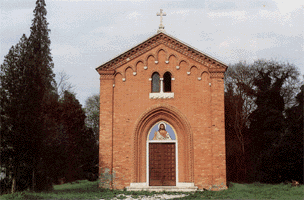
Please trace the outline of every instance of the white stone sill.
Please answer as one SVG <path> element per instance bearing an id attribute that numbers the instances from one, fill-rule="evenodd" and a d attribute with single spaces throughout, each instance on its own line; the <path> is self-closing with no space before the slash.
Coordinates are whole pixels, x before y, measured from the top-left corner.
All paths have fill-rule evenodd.
<path id="1" fill-rule="evenodd" d="M 149 98 L 152 99 L 167 99 L 174 98 L 174 93 L 172 92 L 166 93 L 160 92 L 158 93 L 149 93 Z"/>

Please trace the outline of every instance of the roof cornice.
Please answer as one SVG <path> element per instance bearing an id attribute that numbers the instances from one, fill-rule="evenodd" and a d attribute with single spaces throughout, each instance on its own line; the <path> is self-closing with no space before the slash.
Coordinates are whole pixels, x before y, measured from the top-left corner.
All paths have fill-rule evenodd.
<path id="1" fill-rule="evenodd" d="M 172 49 L 196 61 L 206 65 L 210 68 L 213 68 L 212 71 L 226 71 L 228 66 L 224 63 L 203 52 L 202 52 L 191 46 L 168 34 L 163 32 L 160 32 L 152 36 L 130 49 L 124 52 L 112 59 L 108 61 L 96 68 L 97 71 L 102 70 L 114 70 L 118 68 L 128 62 L 138 57 L 157 46 L 163 44 Z"/>

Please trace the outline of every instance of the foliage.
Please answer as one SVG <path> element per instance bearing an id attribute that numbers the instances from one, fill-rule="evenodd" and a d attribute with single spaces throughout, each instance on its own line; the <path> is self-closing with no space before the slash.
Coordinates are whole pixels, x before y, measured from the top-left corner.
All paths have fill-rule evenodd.
<path id="1" fill-rule="evenodd" d="M 11 48 L 1 67 L 1 91 L 2 95 L 1 102 L 2 121 L 1 130 L 2 143 L 6 147 L 5 156 L 6 169 L 11 172 L 12 180 L 12 192 L 14 192 L 16 183 L 17 183 L 17 189 L 24 189 L 18 181 L 21 181 L 21 176 L 25 176 L 25 182 L 28 183 L 31 176 L 33 190 L 35 187 L 35 181 L 42 152 L 41 151 L 42 141 L 45 136 L 45 131 L 43 110 L 45 101 L 53 89 L 54 75 L 52 71 L 53 65 L 52 58 L 50 52 L 50 44 L 48 24 L 45 17 L 46 13 L 45 4 L 44 0 L 37 0 L 29 38 L 23 35 L 20 41 L 16 46 Z M 19 172 L 23 170 L 22 174 Z"/>
<path id="2" fill-rule="evenodd" d="M 1 181 L 1 185 L 5 185 L 5 191 L 1 188 L 1 193 L 6 192 L 8 187 L 11 187 L 11 192 L 26 190 L 30 188 L 34 191 L 43 191 L 52 190 L 52 183 L 57 181 L 60 178 L 64 178 L 68 181 L 85 178 L 84 171 L 87 172 L 97 173 L 95 165 L 98 163 L 98 148 L 93 131 L 85 126 L 85 114 L 75 95 L 70 92 L 71 86 L 67 81 L 67 77 L 65 73 L 60 73 L 59 83 L 54 82 L 53 65 L 50 49 L 50 40 L 48 34 L 50 30 L 47 28 L 45 0 L 37 0 L 32 23 L 30 37 L 22 36 L 19 43 L 12 47 L 6 56 L 0 70 L 0 101 L 1 123 L 0 127 L 1 135 L 1 144 L 0 148 L 1 154 L 1 170 L 5 170 L 6 176 L 5 181 Z"/>
<path id="3" fill-rule="evenodd" d="M 257 108 L 251 113 L 249 118 L 250 122 L 249 134 L 250 142 L 248 146 L 248 150 L 250 154 L 250 159 L 252 168 L 251 170 L 254 180 L 269 182 L 277 182 L 276 177 L 278 177 L 277 168 L 266 163 L 272 163 L 274 160 L 274 152 L 279 141 L 280 141 L 286 130 L 286 120 L 284 115 L 286 100 L 284 100 L 284 84 L 289 80 L 295 80 L 298 78 L 299 74 L 295 67 L 289 64 L 279 63 L 272 61 L 264 62 L 266 61 L 260 61 L 255 64 L 261 66 L 258 70 L 258 75 L 253 80 L 254 88 L 251 88 L 244 84 L 241 85 L 247 94 L 254 97 Z"/>
<path id="4" fill-rule="evenodd" d="M 226 146 L 226 156 L 227 170 L 227 178 L 229 181 L 244 182 L 247 170 L 245 160 L 246 162 L 246 156 L 245 148 L 248 144 L 247 134 L 249 126 L 249 119 L 250 113 L 254 110 L 256 106 L 254 102 L 254 98 L 247 95 L 240 85 L 244 83 L 250 87 L 253 87 L 253 79 L 257 73 L 257 68 L 253 66 L 249 65 L 245 62 L 239 62 L 239 63 L 229 66 L 227 71 L 225 75 L 225 124 Z"/>
<path id="5" fill-rule="evenodd" d="M 98 147 L 95 141 L 94 135 L 91 129 L 88 129 L 85 125 L 85 114 L 79 102 L 74 95 L 67 91 L 65 91 L 63 97 L 56 102 L 50 108 L 50 117 L 55 123 L 56 130 L 53 130 L 45 139 L 46 149 L 47 155 L 45 155 L 48 159 L 46 162 L 50 169 L 50 176 L 55 182 L 59 179 L 64 177 L 66 182 L 84 178 L 84 172 L 88 172 L 97 173 L 94 167 L 98 161 Z"/>
<path id="6" fill-rule="evenodd" d="M 49 192 L 45 192 L 35 193 L 27 191 L 13 194 L 3 195 L 2 194 L 1 199 L 5 200 L 10 199 L 41 199 L 112 199 L 121 195 L 121 194 L 128 195 L 132 195 L 132 197 L 139 197 L 143 195 L 148 196 L 152 196 L 156 194 L 183 194 L 179 192 L 161 192 L 133 191 L 113 190 L 98 188 L 98 181 L 94 182 L 84 181 L 78 181 L 76 182 L 59 185 L 54 186 L 54 191 Z M 275 185 L 267 184 L 256 183 L 252 184 L 243 184 L 231 183 L 229 189 L 222 191 L 198 191 L 194 193 L 184 193 L 189 195 L 179 199 L 250 199 L 301 199 L 304 195 L 303 185 L 296 187 L 292 187 L 291 184 L 283 184 L 283 183 Z"/>
<path id="7" fill-rule="evenodd" d="M 291 179 L 298 180 L 303 183 L 303 173 L 298 173 L 303 171 L 303 146 L 304 148 L 303 139 L 303 97 L 304 85 L 302 85 L 301 90 L 296 97 L 297 104 L 290 108 L 286 110 L 286 126 L 284 131 L 276 145 L 271 151 L 267 154 L 274 157 L 273 159 L 269 159 L 265 161 L 266 165 L 269 169 L 266 168 L 266 170 L 272 169 L 276 171 L 280 176 L 278 181 L 291 180 Z M 267 159 L 268 157 L 264 158 Z"/>
<path id="8" fill-rule="evenodd" d="M 275 182 L 282 181 L 283 174 L 288 174 L 286 169 L 283 170 L 281 166 L 290 166 L 294 167 L 294 162 L 289 162 L 287 158 L 288 154 L 293 152 L 300 163 L 303 152 L 298 144 L 298 151 L 291 151 L 289 147 L 294 147 L 293 143 L 297 143 L 295 138 L 288 140 L 286 137 L 291 134 L 291 127 L 299 123 L 294 120 L 290 120 L 288 116 L 289 110 L 293 108 L 296 104 L 295 98 L 300 87 L 299 73 L 295 67 L 288 63 L 281 63 L 274 61 L 258 60 L 249 65 L 245 62 L 238 63 L 229 67 L 225 77 L 225 115 L 226 137 L 227 163 L 227 178 L 231 181 L 256 181 Z M 276 155 L 285 141 L 285 157 L 276 158 Z M 283 178 L 290 180 L 298 177 L 290 175 Z M 250 176 L 245 177 L 244 173 Z M 281 176 L 281 180 L 276 178 Z M 301 139 L 296 140 L 301 142 Z M 299 175 L 299 169 L 297 169 Z"/>
<path id="9" fill-rule="evenodd" d="M 85 104 L 85 108 L 86 116 L 87 116 L 86 121 L 87 127 L 91 128 L 93 131 L 97 142 L 98 140 L 99 142 L 99 116 L 100 102 L 99 104 L 100 99 L 99 94 L 94 94 L 96 95 L 91 96 L 86 100 Z"/>

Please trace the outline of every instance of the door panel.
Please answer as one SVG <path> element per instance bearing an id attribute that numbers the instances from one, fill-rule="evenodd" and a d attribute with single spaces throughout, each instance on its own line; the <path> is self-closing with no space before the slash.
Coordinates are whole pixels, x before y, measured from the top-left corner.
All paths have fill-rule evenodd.
<path id="1" fill-rule="evenodd" d="M 176 185 L 175 152 L 175 143 L 150 143 L 149 146 L 149 185 L 152 186 L 174 186 Z"/>

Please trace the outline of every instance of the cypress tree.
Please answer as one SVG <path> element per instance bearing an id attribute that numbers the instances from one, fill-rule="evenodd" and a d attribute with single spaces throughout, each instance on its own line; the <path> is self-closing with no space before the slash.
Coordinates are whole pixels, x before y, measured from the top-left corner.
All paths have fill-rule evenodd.
<path id="1" fill-rule="evenodd" d="M 46 127 L 45 106 L 50 96 L 54 91 L 54 78 L 52 57 L 50 51 L 50 44 L 48 24 L 46 18 L 45 0 L 37 0 L 29 38 L 23 35 L 19 43 L 11 48 L 4 61 L 1 67 L 0 83 L 1 101 L 1 124 L 0 128 L 1 132 L 1 157 L 6 165 L 6 168 L 11 174 L 13 182 L 12 187 L 12 192 L 19 189 L 22 190 L 31 185 L 34 191 L 36 187 L 36 173 L 42 173 L 44 169 L 41 169 L 42 155 L 43 140 L 46 135 L 48 127 Z M 26 183 L 25 187 L 21 187 L 20 176 L 22 176 Z M 39 182 L 44 182 L 40 179 Z"/>
<path id="2" fill-rule="evenodd" d="M 29 39 L 29 64 L 29 72 L 28 74 L 31 78 L 29 82 L 27 87 L 28 91 L 31 95 L 32 121 L 32 129 L 31 134 L 32 142 L 31 146 L 32 152 L 32 160 L 31 160 L 33 168 L 32 169 L 32 189 L 35 190 L 35 174 L 38 170 L 38 166 L 41 155 L 41 149 L 43 140 L 45 136 L 44 117 L 43 110 L 45 102 L 48 98 L 49 94 L 54 90 L 53 86 L 54 80 L 54 75 L 52 70 L 54 65 L 52 59 L 50 48 L 50 44 L 48 24 L 46 17 L 47 12 L 45 7 L 46 5 L 44 0 L 36 0 L 36 6 L 34 10 L 34 18 L 32 21 L 31 31 Z"/>
<path id="3" fill-rule="evenodd" d="M 24 34 L 21 38 L 19 43 L 11 48 L 5 57 L 4 62 L 1 66 L 1 98 L 1 147 L 1 157 L 6 169 L 11 172 L 12 178 L 12 193 L 16 190 L 18 185 L 17 181 L 21 175 L 19 170 L 29 167 L 30 150 L 28 148 L 31 143 L 29 126 L 30 122 L 31 112 L 29 105 L 29 94 L 25 92 L 27 89 L 28 76 L 27 75 L 27 66 L 28 58 L 27 56 L 29 43 L 27 38 Z"/>

